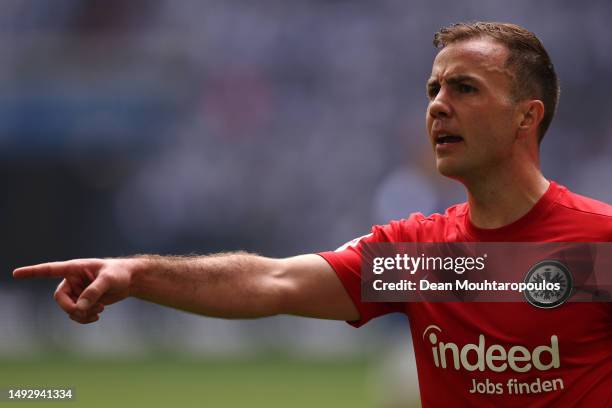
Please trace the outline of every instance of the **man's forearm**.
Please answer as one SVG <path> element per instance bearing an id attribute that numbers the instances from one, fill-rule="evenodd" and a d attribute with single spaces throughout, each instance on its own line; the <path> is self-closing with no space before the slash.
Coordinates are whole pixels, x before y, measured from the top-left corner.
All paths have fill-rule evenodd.
<path id="1" fill-rule="evenodd" d="M 129 295 L 148 301 L 208 316 L 231 318 L 253 318 L 274 315 L 282 312 L 281 308 L 283 293 L 281 274 L 282 274 L 281 261 L 242 252 L 211 255 L 182 257 L 149 255 L 138 256 L 127 260 L 131 271 Z"/>

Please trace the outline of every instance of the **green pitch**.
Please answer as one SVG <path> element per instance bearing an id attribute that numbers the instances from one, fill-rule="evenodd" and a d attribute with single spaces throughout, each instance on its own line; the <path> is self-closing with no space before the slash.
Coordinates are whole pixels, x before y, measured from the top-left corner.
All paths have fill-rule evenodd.
<path id="1" fill-rule="evenodd" d="M 57 357 L 26 361 L 12 361 L 0 360 L 0 389 L 17 386 L 24 387 L 73 387 L 75 391 L 75 400 L 71 402 L 0 402 L 0 406 L 11 406 L 16 408 L 37 407 L 105 407 L 229 407 L 269 408 L 280 407 L 308 408 L 317 407 L 371 407 L 373 403 L 368 391 L 367 373 L 368 369 L 366 361 L 297 360 L 288 358 L 261 358 L 232 361 L 192 361 L 170 357 L 129 361 L 119 359 L 111 360 L 83 360 L 70 357 Z"/>

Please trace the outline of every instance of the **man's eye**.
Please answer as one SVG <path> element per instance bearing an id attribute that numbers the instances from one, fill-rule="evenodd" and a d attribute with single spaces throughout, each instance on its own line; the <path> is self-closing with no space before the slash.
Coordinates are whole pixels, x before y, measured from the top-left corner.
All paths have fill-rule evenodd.
<path id="1" fill-rule="evenodd" d="M 476 91 L 476 90 L 477 89 L 472 86 L 465 84 L 459 84 L 458 87 L 459 92 L 464 93 L 472 93 Z"/>
<path id="2" fill-rule="evenodd" d="M 435 97 L 439 91 L 439 86 L 432 86 L 428 88 L 428 97 L 431 98 Z"/>

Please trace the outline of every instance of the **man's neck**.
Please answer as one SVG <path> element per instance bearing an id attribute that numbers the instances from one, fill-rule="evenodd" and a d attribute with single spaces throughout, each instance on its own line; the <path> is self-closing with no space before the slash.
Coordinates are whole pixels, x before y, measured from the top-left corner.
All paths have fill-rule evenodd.
<path id="1" fill-rule="evenodd" d="M 465 183 L 468 193 L 468 202 L 470 210 L 470 219 L 473 225 L 480 228 L 498 228 L 509 224 L 519 219 L 529 212 L 537 202 L 546 192 L 550 184 L 537 168 L 524 169 L 523 173 L 509 171 L 503 172 L 503 176 L 497 177 L 483 177 L 473 182 Z"/>

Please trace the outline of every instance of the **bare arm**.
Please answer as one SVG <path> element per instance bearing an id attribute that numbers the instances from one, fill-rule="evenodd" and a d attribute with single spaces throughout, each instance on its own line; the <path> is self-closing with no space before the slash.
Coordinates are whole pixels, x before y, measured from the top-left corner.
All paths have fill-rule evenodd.
<path id="1" fill-rule="evenodd" d="M 359 314 L 335 273 L 325 260 L 317 255 L 304 255 L 282 259 L 273 259 L 245 253 L 228 253 L 215 255 L 188 257 L 141 256 L 121 259 L 85 259 L 48 263 L 16 269 L 12 274 L 16 277 L 64 277 L 55 293 L 55 298 L 61 308 L 69 314 L 72 319 L 81 323 L 89 323 L 97 320 L 105 305 L 111 304 L 130 296 L 203 315 L 227 318 L 250 318 L 284 314 L 289 314 L 327 319 L 354 320 L 359 319 Z"/>

